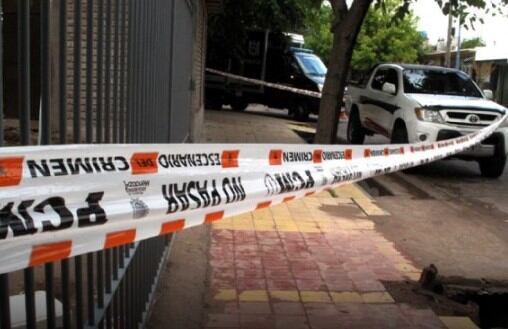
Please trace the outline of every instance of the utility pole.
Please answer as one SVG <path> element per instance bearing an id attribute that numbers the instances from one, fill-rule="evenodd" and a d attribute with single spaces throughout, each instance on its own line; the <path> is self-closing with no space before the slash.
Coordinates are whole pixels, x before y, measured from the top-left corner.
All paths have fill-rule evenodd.
<path id="1" fill-rule="evenodd" d="M 461 63 L 461 26 L 462 20 L 460 15 L 459 14 L 458 21 L 457 42 L 457 50 L 455 67 L 456 69 L 460 69 Z"/>
<path id="2" fill-rule="evenodd" d="M 445 67 L 451 67 L 451 56 L 452 36 L 452 31 L 453 19 L 452 12 L 451 8 L 450 8 L 448 16 L 449 19 L 448 24 L 447 41 L 446 50 L 445 63 Z"/>

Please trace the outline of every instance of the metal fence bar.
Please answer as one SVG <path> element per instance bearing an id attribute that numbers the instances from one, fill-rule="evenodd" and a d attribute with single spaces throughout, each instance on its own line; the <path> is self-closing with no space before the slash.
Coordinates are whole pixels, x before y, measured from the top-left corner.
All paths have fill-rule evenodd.
<path id="1" fill-rule="evenodd" d="M 103 39 L 104 35 L 104 1 L 100 1 L 97 3 L 98 7 L 98 20 L 97 53 L 97 85 L 96 108 L 96 118 L 97 122 L 96 131 L 96 142 L 101 144 L 104 140 L 103 139 L 103 63 L 104 57 L 103 53 L 104 45 Z"/>
<path id="2" fill-rule="evenodd" d="M 49 39 L 50 29 L 49 0 L 40 0 L 40 15 L 41 19 L 40 26 L 40 47 L 41 55 L 40 53 L 41 87 L 41 95 L 40 124 L 40 143 L 44 145 L 50 144 L 51 138 L 50 119 L 50 84 L 51 84 L 49 68 L 50 69 Z"/>
<path id="3" fill-rule="evenodd" d="M 3 58 L 4 60 L 3 51 L 3 19 L 4 21 L 3 13 L 3 8 L 2 1 L 0 1 L 0 147 L 4 145 L 4 106 L 3 102 L 4 96 L 4 81 Z"/>
<path id="4" fill-rule="evenodd" d="M 158 2 L 160 9 L 157 13 L 157 19 L 159 23 L 157 25 L 157 29 L 156 44 L 159 45 L 158 53 L 156 57 L 156 64 L 160 69 L 156 71 L 156 78 L 159 83 L 157 83 L 157 100 L 156 106 L 158 110 L 163 108 L 163 98 L 164 96 L 162 92 L 164 84 L 162 81 L 166 80 L 162 78 L 162 74 L 164 70 L 164 64 L 161 60 L 164 55 L 165 51 L 165 45 L 163 44 L 164 36 L 164 25 L 166 24 L 161 24 L 162 20 L 161 18 L 165 11 L 166 4 L 163 2 Z M 157 113 L 160 119 L 155 122 L 155 126 L 157 127 L 154 137 L 154 142 L 159 142 L 159 131 L 160 121 L 164 121 L 162 116 L 161 118 L 159 113 Z"/>
<path id="5" fill-rule="evenodd" d="M 106 277 L 105 284 L 105 292 L 108 294 L 110 294 L 112 290 L 111 283 L 111 249 L 107 249 L 105 252 L 105 279 Z"/>
<path id="6" fill-rule="evenodd" d="M 111 46 L 112 12 L 112 7 L 111 0 L 105 0 L 106 8 L 106 20 L 105 43 L 106 41 L 105 50 L 105 57 L 106 55 L 105 64 L 105 99 L 104 97 L 105 105 L 104 119 L 105 135 L 105 142 L 107 143 L 111 142 L 111 76 Z"/>
<path id="7" fill-rule="evenodd" d="M 0 274 L 0 327 L 4 329 L 10 329 L 11 327 L 10 311 L 9 290 L 9 274 Z"/>
<path id="8" fill-rule="evenodd" d="M 113 325 L 115 329 L 120 329 L 118 317 L 119 315 L 119 292 L 115 292 L 114 298 L 113 301 Z"/>
<path id="9" fill-rule="evenodd" d="M 141 109 L 143 108 L 143 90 L 144 82 L 143 78 L 144 60 L 145 47 L 144 40 L 145 42 L 144 27 L 144 14 L 145 6 L 141 5 L 139 8 L 138 19 L 137 23 L 139 28 L 138 29 L 138 37 L 137 41 L 139 45 L 137 57 L 138 55 L 137 75 L 136 80 L 138 81 L 138 85 L 135 89 L 137 96 L 137 101 L 135 109 L 136 113 L 135 124 L 135 137 L 138 142 L 143 142 L 143 138 L 141 126 L 143 118 Z"/>
<path id="10" fill-rule="evenodd" d="M 87 48 L 86 71 L 86 128 L 85 137 L 87 143 L 92 143 L 93 139 L 93 71 L 94 64 L 93 61 L 94 47 L 93 49 L 94 41 L 93 43 L 94 33 L 93 23 L 94 5 L 94 0 L 88 0 L 87 7 Z"/>
<path id="11" fill-rule="evenodd" d="M 120 15 L 121 10 L 119 0 L 115 0 L 115 16 L 114 20 L 115 24 L 114 29 L 114 50 L 113 71 L 114 75 L 113 84 L 113 122 L 113 142 L 118 143 L 119 139 L 118 132 L 119 134 L 118 127 L 119 126 L 118 119 L 118 114 L 119 110 L 118 107 L 119 97 L 118 93 L 119 89 L 119 50 L 120 46 L 119 41 L 119 37 L 120 29 L 119 31 Z"/>
<path id="12" fill-rule="evenodd" d="M 59 142 L 64 145 L 67 141 L 67 88 L 66 84 L 67 52 L 67 1 L 60 1 L 59 24 L 59 95 Z"/>
<path id="13" fill-rule="evenodd" d="M 136 0 L 129 0 L 129 34 L 127 62 L 128 64 L 128 74 L 127 78 L 128 82 L 127 117 L 127 142 L 132 143 L 134 140 L 134 119 L 135 97 L 134 93 L 135 87 L 135 68 L 136 60 L 134 55 L 135 49 L 136 37 L 137 33 L 136 30 L 137 28 L 135 18 Z"/>
<path id="14" fill-rule="evenodd" d="M 45 268 L 45 272 L 46 294 L 46 318 L 47 316 L 46 328 L 51 329 L 56 328 L 55 309 L 55 297 L 53 283 L 54 268 L 53 263 L 49 263 L 44 266 Z"/>
<path id="15" fill-rule="evenodd" d="M 75 0 L 74 4 L 74 61 L 73 100 L 73 139 L 74 143 L 81 143 L 81 122 L 80 118 L 81 100 L 81 0 Z"/>
<path id="16" fill-rule="evenodd" d="M 94 260 L 93 253 L 86 254 L 87 262 L 87 313 L 88 325 L 93 325 L 95 322 L 95 311 L 94 286 Z"/>
<path id="17" fill-rule="evenodd" d="M 71 324 L 71 314 L 70 295 L 69 286 L 70 288 L 69 271 L 69 260 L 61 260 L 61 272 L 62 300 L 63 322 L 63 328 L 70 328 Z"/>
<path id="18" fill-rule="evenodd" d="M 98 307 L 104 307 L 104 279 L 103 260 L 103 256 L 104 252 L 100 250 L 97 254 L 97 292 L 98 296 L 97 297 Z"/>
<path id="19" fill-rule="evenodd" d="M 144 19 L 145 23 L 145 37 L 144 37 L 146 46 L 145 51 L 144 85 L 143 93 L 144 95 L 144 102 L 143 100 L 144 110 L 143 108 L 144 113 L 143 117 L 145 121 L 143 125 L 151 126 L 150 125 L 152 118 L 152 113 L 151 100 L 149 96 L 151 81 L 151 54 L 153 49 L 151 49 L 151 28 L 153 20 L 150 16 L 151 12 L 151 6 L 153 1 L 147 3 L 145 11 L 145 15 Z M 144 142 L 150 142 L 151 129 L 143 129 L 144 135 Z"/>
<path id="20" fill-rule="evenodd" d="M 30 112 L 31 103 L 30 99 L 31 95 L 30 74 L 31 72 L 30 53 L 30 0 L 19 0 L 17 9 L 18 11 L 18 67 L 18 100 L 20 128 L 20 137 L 22 145 L 30 145 L 30 129 L 31 131 Z"/>
<path id="21" fill-rule="evenodd" d="M 76 327 L 79 329 L 83 329 L 83 290 L 82 267 L 82 256 L 74 256 L 75 284 L 75 311 Z"/>
<path id="22" fill-rule="evenodd" d="M 150 126 L 154 127 L 156 120 L 156 99 L 156 82 L 155 78 L 156 72 L 156 59 L 157 51 L 159 47 L 155 42 L 156 35 L 157 31 L 157 17 L 156 8 L 157 2 L 153 1 L 151 7 L 150 20 L 152 24 L 151 25 L 150 41 L 151 45 L 150 47 L 151 53 L 150 59 L 151 71 L 150 82 L 149 80 L 150 90 L 149 88 L 150 95 L 149 97 L 151 105 L 151 115 Z M 156 130 L 154 129 L 150 129 L 150 142 L 154 142 Z"/>
<path id="23" fill-rule="evenodd" d="M 127 66 L 127 37 L 128 27 L 127 23 L 128 15 L 127 17 L 128 0 L 120 0 L 122 11 L 120 20 L 121 28 L 120 27 L 121 33 L 121 42 L 120 56 L 121 60 L 120 83 L 120 113 L 119 120 L 120 138 L 119 142 L 123 144 L 126 140 L 126 110 L 127 96 L 126 92 Z"/>
<path id="24" fill-rule="evenodd" d="M 175 1 L 171 1 L 171 6 L 169 16 L 172 17 L 171 21 L 172 23 L 170 28 L 169 37 L 169 44 L 172 45 L 175 43 L 175 30 L 174 26 L 175 26 L 174 22 L 176 7 Z M 168 79 L 167 90 L 169 96 L 168 103 L 168 109 L 170 109 L 172 100 L 171 97 L 171 91 L 173 88 L 173 79 Z M 170 140 L 171 132 L 171 128 L 169 123 L 171 119 L 171 114 L 168 110 L 166 123 L 168 126 L 167 133 L 164 139 L 166 140 Z M 173 55 L 174 51 L 170 47 L 168 54 L 170 64 L 169 67 L 169 75 L 172 76 L 173 74 L 172 66 L 173 60 Z"/>
<path id="25" fill-rule="evenodd" d="M 26 324 L 26 329 L 36 329 L 36 316 L 35 301 L 34 278 L 34 268 L 28 268 L 24 270 L 24 276 L 25 298 L 25 302 Z"/>

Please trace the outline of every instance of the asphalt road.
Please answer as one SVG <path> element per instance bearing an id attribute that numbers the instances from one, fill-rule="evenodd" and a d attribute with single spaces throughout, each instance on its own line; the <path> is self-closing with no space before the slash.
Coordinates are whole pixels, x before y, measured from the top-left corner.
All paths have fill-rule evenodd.
<path id="1" fill-rule="evenodd" d="M 418 179 L 423 180 L 444 192 L 452 194 L 466 202 L 476 203 L 479 205 L 489 205 L 495 207 L 508 214 L 508 177 L 508 168 L 506 168 L 503 176 L 498 179 L 488 179 L 484 178 L 480 175 L 477 163 L 472 161 L 450 160 L 444 160 L 418 168 L 414 175 Z"/>
<path id="2" fill-rule="evenodd" d="M 418 180 L 423 184 L 429 185 L 434 188 L 468 204 L 476 204 L 483 207 L 494 207 L 508 215 L 508 173 L 508 165 L 505 170 L 504 175 L 498 179 L 487 179 L 481 176 L 477 162 L 452 159 L 438 161 L 425 166 L 420 167 L 410 174 L 402 174 L 402 177 L 409 176 L 409 179 Z M 379 144 L 390 143 L 387 138 L 380 136 L 367 137 L 365 144 Z M 345 141 L 347 123 L 342 123 L 339 127 L 339 139 Z"/>

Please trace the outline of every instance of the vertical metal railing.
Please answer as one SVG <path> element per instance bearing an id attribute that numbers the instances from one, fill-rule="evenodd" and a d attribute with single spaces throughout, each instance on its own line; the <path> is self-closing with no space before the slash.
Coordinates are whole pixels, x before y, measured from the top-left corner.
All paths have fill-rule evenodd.
<path id="1" fill-rule="evenodd" d="M 171 75 L 172 23 L 174 1 L 160 0 L 72 0 L 50 1 L 17 0 L 15 8 L 16 26 L 17 100 L 16 131 L 20 132 L 17 139 L 5 140 L 4 127 L 3 12 L 3 0 L 0 4 L 0 145 L 61 144 L 71 141 L 75 143 L 117 143 L 168 142 Z M 166 236 L 105 250 L 7 274 L 0 274 L 0 329 L 11 329 L 12 299 L 21 296 L 24 300 L 23 314 L 25 328 L 138 328 L 143 325 L 161 269 L 168 253 L 171 237 Z M 42 315 L 41 302 L 46 310 Z M 44 292 L 44 298 L 40 299 L 40 292 Z"/>
<path id="2" fill-rule="evenodd" d="M 3 75 L 4 77 L 3 62 L 4 58 L 3 35 L 3 20 L 4 22 L 3 5 L 0 0 L 0 147 L 4 145 L 3 137 L 4 135 L 4 125 L 3 121 L 4 113 L 4 105 L 3 101 L 4 97 L 4 82 Z"/>
<path id="3" fill-rule="evenodd" d="M 18 28 L 17 32 L 18 52 L 18 99 L 20 135 L 21 143 L 23 145 L 30 145 L 30 111 L 31 103 L 30 74 L 31 70 L 30 49 L 30 0 L 19 0 L 17 8 L 18 14 Z"/>
<path id="4" fill-rule="evenodd" d="M 10 316 L 9 289 L 9 279 L 8 274 L 0 274 L 0 327 L 5 328 L 11 327 L 10 326 L 11 321 Z M 3 96 L 4 95 L 3 88 L 4 84 L 3 71 L 3 47 L 3 21 L 4 23 L 3 5 L 0 0 L 0 138 L 0 146 L 3 146 L 3 137 L 4 133 L 3 124 L 4 111 Z"/>

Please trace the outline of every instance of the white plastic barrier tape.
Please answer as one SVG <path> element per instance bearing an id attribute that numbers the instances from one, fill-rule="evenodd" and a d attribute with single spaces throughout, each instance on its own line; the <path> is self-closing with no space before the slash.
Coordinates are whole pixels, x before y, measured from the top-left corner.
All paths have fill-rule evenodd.
<path id="1" fill-rule="evenodd" d="M 291 92 L 297 94 L 318 98 L 321 98 L 322 94 L 319 92 L 312 91 L 296 88 L 291 87 L 279 84 L 267 82 L 262 80 L 255 79 L 229 73 L 209 68 L 206 68 L 206 71 L 214 74 L 219 75 L 230 78 L 236 80 L 243 81 L 249 83 L 260 85 L 272 88 Z"/>
<path id="2" fill-rule="evenodd" d="M 324 189 L 404 169 L 446 157 L 471 147 L 492 133 L 502 120 L 471 135 L 452 140 L 429 144 L 407 145 L 340 146 L 296 145 L 128 145 L 93 145 L 2 148 L 0 154 L 0 274 L 57 260 L 174 232 L 309 195 Z"/>

